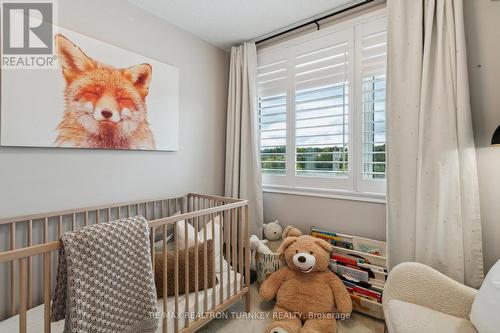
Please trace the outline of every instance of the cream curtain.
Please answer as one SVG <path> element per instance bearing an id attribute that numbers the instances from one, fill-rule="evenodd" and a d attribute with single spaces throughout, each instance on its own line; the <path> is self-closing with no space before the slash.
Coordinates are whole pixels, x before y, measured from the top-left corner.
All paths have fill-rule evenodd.
<path id="1" fill-rule="evenodd" d="M 249 228 L 251 233 L 261 235 L 263 222 L 262 185 L 261 178 L 259 144 L 257 101 L 256 83 L 257 67 L 257 57 L 255 43 L 245 43 L 240 46 L 231 48 L 230 70 L 228 94 L 226 142 L 225 191 L 225 196 L 249 199 L 249 213 L 250 221 Z"/>
<path id="2" fill-rule="evenodd" d="M 474 287 L 480 286 L 483 278 L 482 244 L 477 174 L 469 97 L 462 0 L 388 0 L 388 64 L 387 83 L 388 177 L 387 190 L 389 266 L 393 266 L 403 261 L 417 261 L 433 267 L 458 281 Z"/>

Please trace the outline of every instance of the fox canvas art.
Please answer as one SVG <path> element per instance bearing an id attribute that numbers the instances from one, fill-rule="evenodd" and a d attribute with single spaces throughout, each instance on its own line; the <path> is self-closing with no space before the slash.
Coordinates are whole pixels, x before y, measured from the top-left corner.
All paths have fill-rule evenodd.
<path id="1" fill-rule="evenodd" d="M 155 150 L 154 138 L 148 124 L 146 99 L 152 75 L 152 66 L 146 63 L 126 68 L 115 68 L 109 65 L 101 63 L 85 54 L 82 50 L 63 35 L 59 34 L 55 36 L 55 43 L 66 86 L 64 93 L 65 107 L 63 119 L 57 127 L 59 133 L 55 143 L 59 146 L 93 148 L 130 149 L 138 149 Z"/>
<path id="2" fill-rule="evenodd" d="M 0 143 L 5 146 L 49 147 L 81 149 L 146 150 L 178 151 L 178 69 L 172 66 L 156 60 L 66 29 L 59 27 L 52 37 L 55 63 L 52 68 L 31 70 L 6 70 L 2 68 L 2 86 Z"/>

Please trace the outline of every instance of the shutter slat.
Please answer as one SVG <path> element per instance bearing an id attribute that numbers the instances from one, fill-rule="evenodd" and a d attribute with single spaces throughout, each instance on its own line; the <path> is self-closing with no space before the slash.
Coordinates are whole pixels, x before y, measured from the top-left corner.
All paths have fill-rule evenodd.
<path id="1" fill-rule="evenodd" d="M 347 42 L 346 43 L 342 43 L 334 45 L 327 47 L 316 49 L 316 50 L 299 55 L 296 56 L 296 64 L 298 65 L 307 64 L 311 64 L 320 60 L 325 59 L 330 59 L 334 57 L 339 57 L 349 51 L 349 46 Z"/>
<path id="2" fill-rule="evenodd" d="M 285 60 L 281 60 L 276 62 L 275 62 L 265 65 L 258 66 L 257 71 L 257 75 L 258 79 L 261 75 L 265 75 L 267 73 L 269 73 L 281 70 L 286 69 L 286 62 Z"/>
<path id="3" fill-rule="evenodd" d="M 332 85 L 336 83 L 342 82 L 346 75 L 345 64 L 337 66 L 323 67 L 314 69 L 310 71 L 298 73 L 296 75 L 296 82 L 302 82 L 315 79 L 321 78 L 325 78 L 329 77 L 331 79 L 330 84 Z"/>
<path id="4" fill-rule="evenodd" d="M 308 79 L 300 78 L 300 80 L 296 80 L 296 91 L 300 91 L 313 89 L 319 87 L 332 86 L 347 83 L 345 76 L 346 76 L 344 72 L 340 73 L 328 75 L 325 75 L 321 77 L 315 77 Z"/>

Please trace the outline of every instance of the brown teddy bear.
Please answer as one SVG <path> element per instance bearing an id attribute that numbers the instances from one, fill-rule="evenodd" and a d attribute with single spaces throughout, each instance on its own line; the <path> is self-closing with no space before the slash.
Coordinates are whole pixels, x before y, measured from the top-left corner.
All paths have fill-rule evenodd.
<path id="1" fill-rule="evenodd" d="M 273 322 L 266 328 L 265 332 L 274 333 L 325 333 L 336 332 L 336 313 L 348 314 L 352 313 L 352 303 L 349 294 L 340 279 L 328 269 L 329 260 L 332 247 L 329 243 L 321 239 L 305 235 L 298 237 L 287 237 L 283 242 L 278 251 L 283 254 L 288 267 L 284 267 L 273 273 L 262 284 L 259 291 L 261 296 L 266 300 L 271 300 L 276 296 L 276 303 L 273 313 Z"/>

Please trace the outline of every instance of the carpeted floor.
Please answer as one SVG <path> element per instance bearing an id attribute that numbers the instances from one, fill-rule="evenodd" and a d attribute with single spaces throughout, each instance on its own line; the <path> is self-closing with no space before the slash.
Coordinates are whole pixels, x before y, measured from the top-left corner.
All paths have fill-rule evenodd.
<path id="1" fill-rule="evenodd" d="M 240 301 L 227 310 L 228 319 L 215 319 L 200 330 L 199 332 L 206 333 L 210 333 L 214 332 L 221 333 L 255 333 L 262 332 L 271 319 L 268 315 L 274 306 L 274 302 L 263 302 L 258 293 L 257 285 L 255 282 L 251 287 L 251 315 L 260 316 L 260 318 L 243 318 L 246 314 L 244 311 L 244 302 Z M 384 322 L 365 315 L 354 312 L 350 320 L 342 321 L 338 321 L 338 333 L 384 333 Z"/>

